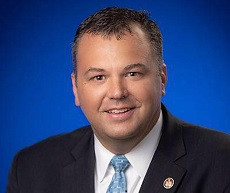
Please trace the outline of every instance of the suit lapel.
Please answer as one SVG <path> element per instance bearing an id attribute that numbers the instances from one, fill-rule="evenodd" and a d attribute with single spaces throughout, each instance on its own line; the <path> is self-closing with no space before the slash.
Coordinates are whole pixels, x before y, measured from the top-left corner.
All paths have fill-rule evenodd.
<path id="1" fill-rule="evenodd" d="M 167 111 L 163 105 L 162 107 L 163 117 L 164 121 L 161 139 L 156 152 L 153 158 L 144 180 L 144 181 L 141 187 L 140 193 L 174 193 L 177 189 L 186 173 L 185 169 L 176 164 L 176 161 L 186 153 L 183 141 L 182 129 L 177 123 L 176 119 L 171 115 Z M 169 178 L 172 178 L 174 182 L 173 186 L 167 190 L 164 186 L 164 181 Z"/>
<path id="2" fill-rule="evenodd" d="M 94 170 L 95 160 L 94 151 L 93 138 L 92 131 L 90 131 L 82 138 L 74 149 L 73 148 L 72 154 L 74 158 L 70 161 L 67 162 L 64 167 L 61 176 L 61 180 L 62 186 L 61 193 L 81 193 L 85 192 L 90 193 L 94 193 Z"/>

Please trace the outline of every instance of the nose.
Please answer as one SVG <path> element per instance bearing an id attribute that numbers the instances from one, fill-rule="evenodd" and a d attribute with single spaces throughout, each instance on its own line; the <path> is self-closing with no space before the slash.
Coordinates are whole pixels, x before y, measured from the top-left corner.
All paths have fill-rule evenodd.
<path id="1" fill-rule="evenodd" d="M 119 100 L 122 99 L 126 98 L 128 96 L 128 92 L 127 87 L 125 80 L 123 80 L 120 78 L 114 78 L 109 81 L 107 93 L 108 98 L 113 99 Z"/>

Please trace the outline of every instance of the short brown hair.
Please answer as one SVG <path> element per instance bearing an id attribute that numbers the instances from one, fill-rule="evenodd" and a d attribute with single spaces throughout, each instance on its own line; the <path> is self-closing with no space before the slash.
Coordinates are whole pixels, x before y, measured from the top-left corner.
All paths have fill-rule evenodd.
<path id="1" fill-rule="evenodd" d="M 103 37 L 108 38 L 115 35 L 117 39 L 121 39 L 122 35 L 125 35 L 126 31 L 132 34 L 132 24 L 139 24 L 141 28 L 145 32 L 151 43 L 151 47 L 160 67 L 163 63 L 162 54 L 162 36 L 160 31 L 157 25 L 154 21 L 149 19 L 149 14 L 144 11 L 137 11 L 125 8 L 110 7 L 101 10 L 90 16 L 84 21 L 80 24 L 76 32 L 72 49 L 72 53 L 74 66 L 74 70 L 76 73 L 77 63 L 77 48 L 80 40 L 82 36 L 86 33 L 94 35 L 100 35 Z"/>

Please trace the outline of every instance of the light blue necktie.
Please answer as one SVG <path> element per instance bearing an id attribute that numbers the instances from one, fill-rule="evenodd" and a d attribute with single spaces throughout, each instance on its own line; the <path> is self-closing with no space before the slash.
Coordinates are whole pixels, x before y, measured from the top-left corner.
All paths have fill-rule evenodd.
<path id="1" fill-rule="evenodd" d="M 115 172 L 114 174 L 111 182 L 106 193 L 127 193 L 127 189 L 126 178 L 124 172 L 130 164 L 126 157 L 123 155 L 115 155 L 112 159 L 110 163 L 114 168 Z"/>

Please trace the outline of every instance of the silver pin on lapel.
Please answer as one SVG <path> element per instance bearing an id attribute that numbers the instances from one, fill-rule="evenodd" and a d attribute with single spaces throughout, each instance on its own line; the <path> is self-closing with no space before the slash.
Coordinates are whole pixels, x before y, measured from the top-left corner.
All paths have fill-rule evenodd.
<path id="1" fill-rule="evenodd" d="M 173 178 L 169 177 L 165 179 L 163 183 L 163 185 L 165 189 L 169 189 L 173 187 L 174 183 L 174 182 Z"/>

